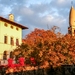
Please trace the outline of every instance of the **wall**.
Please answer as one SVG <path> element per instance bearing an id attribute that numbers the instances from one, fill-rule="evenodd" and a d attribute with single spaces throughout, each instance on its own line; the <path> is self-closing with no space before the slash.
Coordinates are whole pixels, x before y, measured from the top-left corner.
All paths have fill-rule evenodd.
<path id="1" fill-rule="evenodd" d="M 6 50 L 10 51 L 16 48 L 16 39 L 19 39 L 19 44 L 23 43 L 22 42 L 22 29 L 18 27 L 18 30 L 16 30 L 16 26 L 12 25 L 12 24 L 9 24 L 7 23 L 8 26 L 6 27 L 4 24 L 6 23 L 2 21 L 0 21 L 0 53 L 2 53 Z M 6 44 L 4 44 L 4 36 L 8 36 L 8 43 Z M 13 37 L 14 41 L 14 46 L 10 45 L 10 38 Z M 11 25 L 13 26 L 13 28 L 12 30 Z"/>

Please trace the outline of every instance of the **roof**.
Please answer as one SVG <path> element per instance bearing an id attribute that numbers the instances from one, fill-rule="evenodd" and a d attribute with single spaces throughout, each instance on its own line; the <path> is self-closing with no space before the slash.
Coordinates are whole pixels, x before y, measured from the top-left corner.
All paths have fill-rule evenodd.
<path id="1" fill-rule="evenodd" d="M 17 26 L 23 29 L 28 29 L 28 27 L 24 26 L 13 21 L 7 19 L 0 16 L 0 20 L 3 21 L 7 22 L 14 25 L 15 26 Z"/>

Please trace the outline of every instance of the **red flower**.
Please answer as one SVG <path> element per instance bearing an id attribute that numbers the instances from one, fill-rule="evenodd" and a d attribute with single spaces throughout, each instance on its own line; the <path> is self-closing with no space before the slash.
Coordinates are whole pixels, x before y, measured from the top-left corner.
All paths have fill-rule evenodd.
<path id="1" fill-rule="evenodd" d="M 32 57 L 29 59 L 32 61 L 34 61 L 34 58 Z"/>

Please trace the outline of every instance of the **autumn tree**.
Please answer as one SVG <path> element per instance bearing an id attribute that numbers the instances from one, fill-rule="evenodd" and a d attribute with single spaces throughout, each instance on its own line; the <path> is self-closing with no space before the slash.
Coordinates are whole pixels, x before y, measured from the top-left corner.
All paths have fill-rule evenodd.
<path id="1" fill-rule="evenodd" d="M 60 35 L 59 34 L 57 35 L 58 34 L 54 32 L 54 28 L 53 31 L 51 30 L 35 29 L 36 30 L 33 31 L 29 34 L 23 39 L 23 44 L 21 44 L 18 48 L 17 47 L 14 51 L 15 56 L 19 56 L 20 55 L 24 56 L 27 60 L 26 62 L 30 63 L 31 65 L 30 58 L 36 59 L 35 60 L 37 66 L 37 64 L 40 65 L 44 65 L 44 62 L 47 62 L 54 67 L 60 66 L 64 64 L 75 64 L 75 57 L 74 59 L 75 55 L 75 37 L 71 36 L 72 35 L 67 34 L 63 36 L 60 36 L 62 35 L 59 31 Z"/>

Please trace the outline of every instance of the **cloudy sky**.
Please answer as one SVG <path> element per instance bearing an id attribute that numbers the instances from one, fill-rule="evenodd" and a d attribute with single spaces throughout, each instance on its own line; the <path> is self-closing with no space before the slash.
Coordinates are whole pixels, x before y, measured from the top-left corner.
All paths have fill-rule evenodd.
<path id="1" fill-rule="evenodd" d="M 5 17 L 3 18 L 8 18 L 8 16 L 10 13 L 14 14 L 15 18 L 15 21 L 23 25 L 28 27 L 29 29 L 27 30 L 23 30 L 23 39 L 25 36 L 26 35 L 35 29 L 35 28 L 44 29 L 46 30 L 52 27 L 53 26 L 58 26 L 60 28 L 60 32 L 63 34 L 65 34 L 69 31 L 67 29 L 69 25 L 68 21 L 69 13 L 71 6 L 72 4 L 75 8 L 74 4 L 75 6 L 75 1 L 71 2 L 73 0 L 0 0 L 0 16 Z"/>

